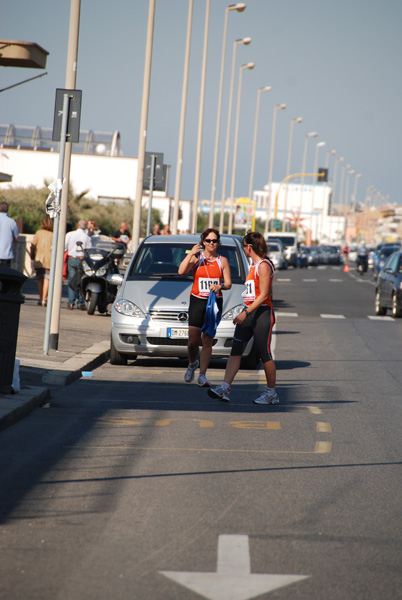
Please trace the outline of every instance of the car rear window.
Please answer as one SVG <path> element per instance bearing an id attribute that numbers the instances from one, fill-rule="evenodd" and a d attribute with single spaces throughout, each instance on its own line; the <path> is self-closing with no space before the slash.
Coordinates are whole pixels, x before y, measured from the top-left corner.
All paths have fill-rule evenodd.
<path id="1" fill-rule="evenodd" d="M 146 279 L 150 277 L 179 277 L 178 272 L 179 265 L 193 246 L 192 244 L 181 244 L 177 245 L 169 244 L 143 244 L 131 265 L 128 275 L 128 279 Z M 223 244 L 219 246 L 218 254 L 224 256 L 228 259 L 231 272 L 232 282 L 237 283 L 244 282 L 246 275 L 240 254 L 241 250 L 236 246 L 228 246 Z M 187 276 L 192 277 L 191 271 Z"/>

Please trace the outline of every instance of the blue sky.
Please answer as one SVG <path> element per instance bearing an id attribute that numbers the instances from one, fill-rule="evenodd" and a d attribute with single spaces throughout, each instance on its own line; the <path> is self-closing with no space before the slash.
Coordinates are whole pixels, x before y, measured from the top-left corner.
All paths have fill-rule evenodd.
<path id="1" fill-rule="evenodd" d="M 318 137 L 309 143 L 307 170 L 313 169 L 315 143 L 322 141 L 327 145 L 319 150 L 319 166 L 324 166 L 327 151 L 334 149 L 356 172 L 362 174 L 358 187 L 358 200 L 364 200 L 367 186 L 372 185 L 392 202 L 402 204 L 399 172 L 401 159 L 402 121 L 401 115 L 402 79 L 400 75 L 402 3 L 398 0 L 246 0 L 247 8 L 243 13 L 232 12 L 229 17 L 222 120 L 216 196 L 220 200 L 233 40 L 247 36 L 252 37 L 252 44 L 237 49 L 236 81 L 240 65 L 250 61 L 255 62 L 255 69 L 243 73 L 235 197 L 248 195 L 257 90 L 269 84 L 274 89 L 261 95 L 254 189 L 261 189 L 268 182 L 273 109 L 276 104 L 287 103 L 287 110 L 277 112 L 273 181 L 281 181 L 286 173 L 291 118 L 302 116 L 303 122 L 294 126 L 291 172 L 301 171 L 304 142 L 307 132 L 318 131 Z M 148 7 L 148 0 L 116 0 L 104 3 L 97 0 L 84 0 L 81 5 L 81 16 L 77 79 L 77 88 L 83 91 L 81 128 L 105 131 L 120 130 L 124 156 L 137 156 Z M 49 51 L 47 76 L 0 94 L 0 124 L 52 126 L 55 88 L 64 88 L 70 2 L 14 0 L 3 4 L 0 38 L 36 42 Z M 188 0 L 156 0 L 156 11 L 147 150 L 164 153 L 164 161 L 171 165 L 170 194 L 174 193 L 188 6 Z M 226 6 L 234 1 L 211 0 L 202 161 L 201 168 L 200 199 L 210 197 L 216 124 L 224 15 Z M 184 199 L 193 197 L 205 9 L 205 0 L 195 0 L 181 194 Z M 1 88 L 37 74 L 35 70 L 0 67 Z M 230 157 L 227 192 L 229 192 L 232 162 Z M 331 157 L 328 164 L 332 173 L 335 160 Z"/>

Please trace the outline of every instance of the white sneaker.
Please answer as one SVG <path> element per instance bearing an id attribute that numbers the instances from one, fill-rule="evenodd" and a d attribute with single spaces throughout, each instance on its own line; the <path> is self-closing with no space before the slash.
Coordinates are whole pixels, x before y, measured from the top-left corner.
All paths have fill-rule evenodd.
<path id="1" fill-rule="evenodd" d="M 196 360 L 193 364 L 189 362 L 184 378 L 185 382 L 189 383 L 193 381 L 196 369 L 199 367 L 199 361 L 197 358 Z"/>
<path id="2" fill-rule="evenodd" d="M 200 387 L 204 387 L 209 388 L 210 386 L 210 384 L 206 377 L 207 376 L 203 373 L 200 373 L 199 377 L 198 378 L 198 384 Z"/>
<path id="3" fill-rule="evenodd" d="M 224 387 L 222 385 L 214 387 L 210 387 L 208 390 L 208 394 L 211 398 L 218 399 L 225 402 L 230 402 L 230 388 Z"/>
<path id="4" fill-rule="evenodd" d="M 256 404 L 261 405 L 265 405 L 278 404 L 279 400 L 278 396 L 275 391 L 273 394 L 269 394 L 268 390 L 266 388 L 260 395 L 260 396 L 253 401 Z"/>

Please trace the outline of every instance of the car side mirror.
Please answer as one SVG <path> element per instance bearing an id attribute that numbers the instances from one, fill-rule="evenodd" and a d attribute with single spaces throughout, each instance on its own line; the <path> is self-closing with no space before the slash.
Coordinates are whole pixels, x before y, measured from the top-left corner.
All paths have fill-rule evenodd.
<path id="1" fill-rule="evenodd" d="M 122 283 L 124 279 L 124 277 L 120 274 L 116 274 L 118 273 L 114 274 L 111 274 L 107 276 L 107 280 L 111 285 L 120 286 Z"/>

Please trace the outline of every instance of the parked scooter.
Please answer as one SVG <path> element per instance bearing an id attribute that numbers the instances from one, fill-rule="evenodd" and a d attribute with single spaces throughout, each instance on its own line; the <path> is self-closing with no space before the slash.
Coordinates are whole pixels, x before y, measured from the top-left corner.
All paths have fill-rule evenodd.
<path id="1" fill-rule="evenodd" d="M 117 287 L 108 283 L 107 276 L 120 272 L 116 260 L 120 259 L 124 256 L 126 249 L 125 244 L 111 241 L 95 241 L 93 236 L 92 241 L 92 247 L 84 250 L 80 283 L 80 291 L 85 300 L 86 307 L 88 315 L 93 315 L 97 307 L 99 313 L 103 314 L 107 312 L 108 305 L 114 301 L 117 291 Z"/>

